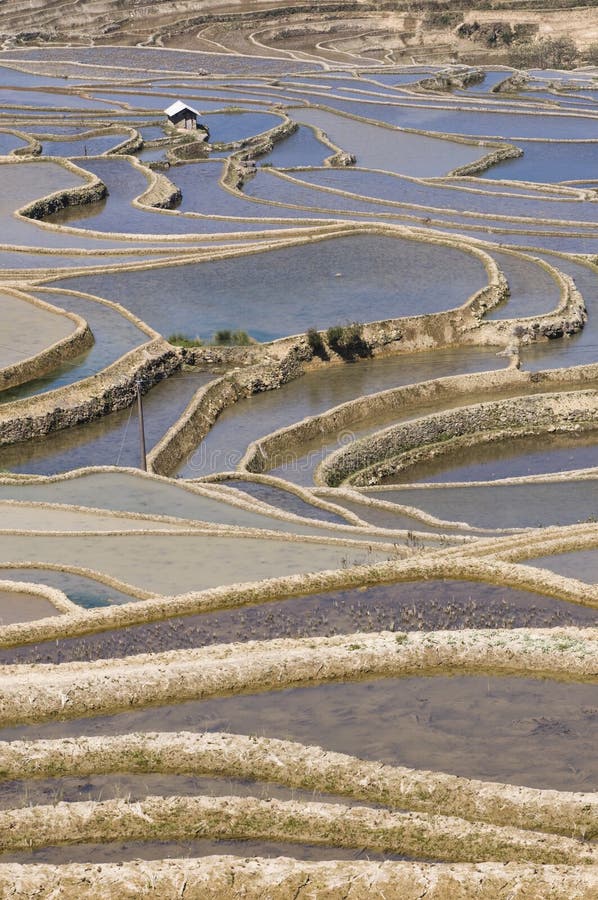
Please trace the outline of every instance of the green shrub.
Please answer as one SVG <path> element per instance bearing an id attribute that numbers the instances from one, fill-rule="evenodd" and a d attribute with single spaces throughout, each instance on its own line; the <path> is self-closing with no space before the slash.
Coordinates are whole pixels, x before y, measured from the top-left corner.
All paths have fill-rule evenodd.
<path id="1" fill-rule="evenodd" d="M 319 332 L 314 328 L 310 328 L 307 333 L 307 341 L 313 355 L 327 362 L 330 358 L 324 342 Z"/>
<path id="2" fill-rule="evenodd" d="M 230 329 L 221 329 L 214 334 L 213 343 L 218 346 L 246 346 L 254 342 L 244 330 L 231 331 Z"/>
<path id="3" fill-rule="evenodd" d="M 343 326 L 333 326 L 327 330 L 326 334 L 328 343 L 331 349 L 345 360 L 353 362 L 356 358 L 371 357 L 371 348 L 367 342 L 363 337 L 363 325 L 356 322 Z"/>
<path id="4" fill-rule="evenodd" d="M 176 346 L 188 348 L 200 347 L 203 346 L 203 342 L 199 337 L 191 338 L 182 333 L 177 332 L 172 334 L 167 338 L 168 342 Z"/>

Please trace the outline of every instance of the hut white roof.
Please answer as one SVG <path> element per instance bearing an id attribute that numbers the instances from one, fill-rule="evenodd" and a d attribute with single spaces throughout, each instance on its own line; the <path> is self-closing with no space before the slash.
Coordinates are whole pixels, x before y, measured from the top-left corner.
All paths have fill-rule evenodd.
<path id="1" fill-rule="evenodd" d="M 177 100 L 164 110 L 165 114 L 170 117 L 171 117 L 182 111 L 186 109 L 198 116 L 200 115 L 199 111 L 188 105 L 179 100 Z"/>

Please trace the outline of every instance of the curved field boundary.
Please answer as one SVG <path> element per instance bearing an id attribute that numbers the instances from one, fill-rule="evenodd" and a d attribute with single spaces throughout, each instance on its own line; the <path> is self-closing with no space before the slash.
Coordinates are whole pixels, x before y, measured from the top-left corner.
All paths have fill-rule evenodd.
<path id="1" fill-rule="evenodd" d="M 532 225 L 550 225 L 586 229 L 596 227 L 596 223 L 585 220 L 546 218 L 539 216 L 510 215 L 494 212 L 491 208 L 486 212 L 463 210 L 452 210 L 448 207 L 370 197 L 366 194 L 360 194 L 340 188 L 336 188 L 303 179 L 299 177 L 302 172 L 317 172 L 322 167 L 312 166 L 282 168 L 271 167 L 270 172 L 280 179 L 315 191 L 356 200 L 399 210 L 411 210 L 419 213 L 439 215 L 454 214 L 461 218 L 484 223 L 489 219 L 499 222 Z M 431 178 L 419 178 L 399 175 L 383 169 L 354 167 L 356 171 L 368 173 L 380 174 L 429 186 L 458 190 L 456 186 L 449 183 L 445 185 L 443 177 Z M 533 199 L 540 204 L 544 202 L 561 203 L 581 202 L 590 198 L 592 192 L 580 192 L 574 197 L 538 197 Z M 488 196 L 488 192 L 470 187 L 469 192 Z M 287 205 L 279 201 L 265 201 L 272 204 Z M 351 214 L 346 210 L 338 210 L 339 215 Z M 362 212 L 354 212 L 359 216 L 371 214 Z M 518 196 L 506 192 L 501 196 Z M 260 198 L 249 197 L 245 199 L 259 200 Z"/>
<path id="2" fill-rule="evenodd" d="M 145 590 L 137 586 L 134 586 L 108 575 L 83 567 L 48 562 L 32 561 L 19 561 L 17 562 L 6 562 L 0 563 L 0 572 L 10 573 L 11 570 L 18 569 L 53 571 L 78 575 L 105 585 L 139 600 L 144 600 L 162 596 L 155 592 Z M 72 608 L 68 612 L 78 618 L 83 610 L 79 604 L 73 604 Z M 40 582 L 29 582 L 26 584 L 40 584 Z"/>
<path id="3" fill-rule="evenodd" d="M 0 582 L 0 591 L 7 592 L 24 593 L 41 597 L 49 601 L 59 612 L 69 614 L 76 612 L 78 608 L 76 604 L 72 602 L 64 592 L 56 588 L 39 583 L 23 582 L 2 579 Z"/>
<path id="4" fill-rule="evenodd" d="M 136 395 L 136 382 L 140 380 L 146 387 L 179 369 L 181 364 L 179 356 L 166 341 L 160 338 L 148 342 L 134 349 L 100 372 L 71 385 L 0 406 L 0 445 L 21 442 L 78 424 L 91 421 L 113 411 L 126 408 L 134 402 Z"/>
<path id="5" fill-rule="evenodd" d="M 139 133 L 136 128 L 124 125 L 118 126 L 107 125 L 103 127 L 96 127 L 74 134 L 53 135 L 52 132 L 42 133 L 36 132 L 36 142 L 50 150 L 53 140 L 57 140 L 61 142 L 76 141 L 84 141 L 91 138 L 104 136 L 112 134 L 119 137 L 126 137 L 99 155 L 104 156 L 119 154 L 132 153 L 142 148 L 143 142 Z M 29 136 L 31 140 L 34 136 Z"/>
<path id="6" fill-rule="evenodd" d="M 519 395 L 526 396 L 560 390 L 581 390 L 590 387 L 598 374 L 598 364 L 545 371 L 540 373 L 519 370 L 514 366 L 501 370 L 444 377 L 387 390 L 350 401 L 271 433 L 251 443 L 239 465 L 240 472 L 262 473 L 277 466 L 277 461 L 307 442 L 319 437 L 332 436 L 340 430 L 348 429 L 367 418 L 378 415 L 408 413 L 426 406 L 436 400 L 443 404 L 453 404 L 460 398 L 466 398 L 474 394 L 488 399 Z M 352 454 L 353 443 L 331 453 L 315 471 L 317 484 L 327 485 L 329 467 L 346 458 L 342 454 Z M 378 432 L 362 441 L 371 441 L 386 433 L 387 429 Z"/>
<path id="7" fill-rule="evenodd" d="M 470 532 L 474 532 L 476 536 L 487 534 L 500 534 L 519 533 L 526 530 L 524 527 L 496 529 L 474 526 L 466 522 L 456 522 L 439 518 L 422 509 L 402 503 L 397 503 L 368 494 L 345 488 L 328 488 L 320 487 L 315 489 L 314 495 L 323 499 L 329 496 L 331 500 L 335 497 L 346 500 L 354 505 L 362 506 L 366 509 L 379 510 L 410 517 L 440 531 L 443 529 L 451 531 L 457 530 L 466 535 Z M 411 529 L 411 533 L 420 538 L 424 536 L 429 539 L 430 535 L 427 531 L 418 533 Z M 447 535 L 443 534 L 441 539 L 446 539 Z"/>
<path id="8" fill-rule="evenodd" d="M 29 850 L 53 844 L 107 843 L 112 841 L 159 840 L 186 840 L 209 835 L 212 840 L 235 839 L 241 833 L 244 840 L 283 841 L 399 853 L 413 857 L 465 862 L 469 860 L 590 865 L 598 864 L 598 850 L 591 844 L 560 836 L 436 815 L 342 806 L 331 803 L 261 800 L 250 797 L 147 797 L 135 803 L 120 799 L 101 801 L 78 801 L 0 811 L 0 850 Z"/>
<path id="9" fill-rule="evenodd" d="M 25 302 L 54 314 L 68 318 L 74 323 L 75 327 L 72 332 L 34 355 L 21 360 L 9 366 L 0 368 L 0 391 L 20 385 L 51 372 L 68 360 L 78 356 L 93 345 L 94 337 L 86 321 L 76 313 L 68 312 L 16 289 L 4 288 L 6 292 Z M 25 344 L 27 336 L 23 336 Z"/>
<path id="10" fill-rule="evenodd" d="M 19 561 L 3 564 L 0 569 L 21 568 L 65 570 L 94 579 L 141 599 L 137 602 L 106 608 L 97 608 L 62 617 L 60 621 L 47 620 L 0 626 L 0 647 L 7 647 L 93 633 L 166 619 L 172 616 L 182 616 L 265 603 L 307 594 L 379 584 L 394 584 L 425 579 L 463 579 L 475 582 L 497 584 L 543 594 L 591 608 L 598 608 L 598 587 L 556 574 L 548 570 L 501 560 L 491 554 L 492 548 L 498 553 L 506 538 L 494 538 L 487 545 L 488 553 L 479 557 L 456 550 L 408 552 L 407 558 L 372 565 L 356 566 L 335 570 L 274 578 L 165 597 L 123 583 L 106 574 L 85 568 L 31 561 Z M 525 556 L 533 557 L 538 536 L 537 530 L 527 533 Z M 591 526 L 585 525 L 573 530 L 574 536 L 585 533 L 594 534 Z M 472 544 L 473 554 L 477 552 L 478 543 Z"/>
<path id="11" fill-rule="evenodd" d="M 272 476 L 248 472 L 230 471 L 232 472 L 221 472 L 201 477 L 197 479 L 185 479 L 184 484 L 209 486 L 213 484 L 219 485 L 220 489 L 224 488 L 232 493 L 238 493 L 238 488 L 229 489 L 226 485 L 226 481 L 233 481 L 269 485 L 297 497 L 306 503 L 315 507 L 345 518 L 349 524 L 362 526 L 368 524 L 351 511 L 334 503 L 330 494 L 330 501 L 303 487 Z M 264 503 L 267 507 L 272 505 L 249 494 L 252 504 Z"/>
<path id="12" fill-rule="evenodd" d="M 465 145 L 490 149 L 477 160 L 466 166 L 460 167 L 447 173 L 448 176 L 462 175 L 467 176 L 484 171 L 503 159 L 519 157 L 524 154 L 518 147 L 499 138 L 492 138 L 469 136 L 402 126 L 397 126 L 361 115 L 330 107 L 323 103 L 309 103 L 309 109 L 317 109 L 350 119 L 356 122 L 361 122 L 401 133 L 417 134 L 423 136 Z M 405 106 L 405 104 L 389 102 L 387 97 L 384 104 L 395 106 Z M 359 100 L 364 104 L 381 102 L 372 100 Z M 489 110 L 479 109 L 480 112 L 498 112 L 495 110 Z M 449 107 L 445 108 L 454 112 L 455 107 Z M 346 96 L 338 99 L 347 100 Z M 428 108 L 422 103 L 422 108 Z M 413 108 L 411 103 L 408 108 Z"/>
<path id="13" fill-rule="evenodd" d="M 219 483 L 222 478 L 221 472 L 212 481 L 201 481 L 180 480 L 176 482 L 177 489 L 197 496 L 213 499 L 224 505 L 266 515 L 272 518 L 274 526 L 276 519 L 304 525 L 309 524 L 329 532 L 337 531 L 339 536 L 356 537 L 362 535 L 365 541 L 371 533 L 386 535 L 390 541 L 399 532 L 379 529 L 343 508 L 327 502 L 301 489 L 290 491 L 312 506 L 329 511 L 345 519 L 345 523 L 328 522 L 297 514 Z M 171 479 L 138 469 L 129 469 L 125 467 L 94 466 L 49 476 L 0 476 L 0 484 L 16 484 L 27 483 L 50 484 L 68 481 L 98 473 L 124 472 L 138 479 L 168 484 L 172 484 Z M 154 520 L 198 527 L 224 528 L 229 527 L 197 518 L 188 519 L 157 513 L 136 513 L 126 510 L 96 508 L 74 504 L 64 504 L 59 499 L 42 503 L 50 507 L 59 506 L 88 512 Z M 278 479 L 248 475 L 245 480 L 260 483 L 269 483 L 279 486 L 287 484 Z M 13 499 L 0 502 L 29 503 L 33 501 Z M 230 478 L 238 479 L 238 473 L 224 473 Z"/>
<path id="14" fill-rule="evenodd" d="M 167 474 L 174 470 L 184 455 L 194 449 L 207 433 L 222 411 L 244 397 L 268 389 L 275 389 L 302 374 L 305 365 L 314 359 L 305 335 L 297 335 L 261 345 L 268 362 L 230 375 L 225 375 L 203 387 L 194 396 L 178 421 L 148 455 L 148 467 L 160 474 Z M 315 239 L 323 240 L 349 233 L 368 233 L 381 234 L 457 247 L 480 258 L 488 271 L 489 284 L 472 295 L 460 307 L 441 312 L 369 323 L 364 329 L 364 336 L 373 351 L 386 352 L 429 348 L 458 342 L 461 337 L 480 329 L 483 314 L 506 298 L 508 289 L 505 279 L 491 257 L 469 243 L 448 242 L 442 237 L 431 237 L 426 233 L 398 227 L 357 225 L 333 234 L 319 235 Z M 512 326 L 498 323 L 495 340 L 502 348 L 508 344 L 507 329 Z M 322 332 L 321 337 L 325 341 L 327 336 Z M 291 245 L 303 243 L 301 239 Z"/>
<path id="15" fill-rule="evenodd" d="M 321 463 L 315 474 L 316 481 L 323 484 L 338 485 L 345 481 L 355 485 L 377 483 L 384 476 L 406 471 L 415 463 L 445 455 L 466 447 L 523 436 L 591 431 L 598 427 L 598 394 L 591 390 L 573 390 L 562 393 L 527 394 L 435 413 L 390 427 L 336 450 Z"/>
<path id="16" fill-rule="evenodd" d="M 84 183 L 77 186 L 60 190 L 28 203 L 14 212 L 16 218 L 42 220 L 50 214 L 67 207 L 82 205 L 96 202 L 107 196 L 107 189 L 105 185 L 100 179 L 68 160 L 58 157 L 41 157 L 36 159 L 36 163 L 46 162 L 56 165 L 60 165 L 67 170 L 81 177 Z M 24 165 L 28 164 L 28 159 L 22 158 L 17 161 Z M 0 159 L 0 164 L 6 164 L 6 160 Z M 14 165 L 15 160 L 10 158 L 10 164 Z"/>
<path id="17" fill-rule="evenodd" d="M 58 716 L 64 719 L 106 715 L 121 711 L 207 698 L 367 678 L 397 678 L 446 674 L 512 676 L 590 683 L 598 682 L 598 637 L 596 629 L 564 628 L 536 629 L 526 628 L 432 632 L 366 633 L 302 639 L 280 639 L 216 645 L 205 648 L 136 655 L 117 659 L 64 663 L 49 667 L 38 664 L 1 667 L 0 726 L 46 722 Z"/>
<path id="18" fill-rule="evenodd" d="M 25 142 L 25 146 L 18 147 L 11 151 L 10 156 L 39 156 L 42 152 L 42 145 L 36 137 L 22 130 L 14 128 L 4 129 L 20 138 Z"/>
<path id="19" fill-rule="evenodd" d="M 35 291 L 52 296 L 65 294 L 90 300 L 113 309 L 136 326 L 149 339 L 130 351 L 102 370 L 77 382 L 41 394 L 4 404 L 0 408 L 0 445 L 22 441 L 94 419 L 130 405 L 136 397 L 136 381 L 141 379 L 146 387 L 180 369 L 181 359 L 177 351 L 153 329 L 132 313 L 119 304 L 84 292 L 36 286 Z M 33 302 L 45 303 L 21 291 L 14 291 Z"/>
<path id="20" fill-rule="evenodd" d="M 598 831 L 598 794 L 590 792 L 568 792 L 535 789 L 496 782 L 484 781 L 438 772 L 382 764 L 300 743 L 263 737 L 213 732 L 143 733 L 110 736 L 6 742 L 0 746 L 0 778 L 7 780 L 66 776 L 81 778 L 96 774 L 161 772 L 241 778 L 249 781 L 268 782 L 311 791 L 344 796 L 392 808 L 434 813 L 487 823 L 592 839 Z"/>

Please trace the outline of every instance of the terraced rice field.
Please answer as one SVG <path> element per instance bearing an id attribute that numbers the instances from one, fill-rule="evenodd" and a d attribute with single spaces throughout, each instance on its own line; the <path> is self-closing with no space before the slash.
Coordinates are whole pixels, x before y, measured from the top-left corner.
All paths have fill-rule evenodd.
<path id="1" fill-rule="evenodd" d="M 434 66 L 406 66 L 352 52 L 350 38 L 266 54 L 267 30 L 238 33 L 225 54 L 204 29 L 204 51 L 108 47 L 3 50 L 0 60 L 0 895 L 14 898 L 265 897 L 595 898 L 598 894 L 598 767 L 596 763 L 598 608 L 598 69 L 532 74 L 521 91 L 494 91 L 512 70 L 491 66 L 469 87 L 445 90 Z M 171 128 L 161 110 L 179 97 L 196 107 L 211 136 Z"/>

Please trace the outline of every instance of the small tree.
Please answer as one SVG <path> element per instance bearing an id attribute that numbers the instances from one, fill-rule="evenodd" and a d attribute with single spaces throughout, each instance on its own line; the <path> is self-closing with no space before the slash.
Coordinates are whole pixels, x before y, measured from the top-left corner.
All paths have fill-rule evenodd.
<path id="1" fill-rule="evenodd" d="M 218 346 L 246 346 L 252 343 L 252 340 L 246 332 L 241 330 L 233 331 L 229 329 L 221 329 L 215 333 L 213 343 Z"/>
<path id="2" fill-rule="evenodd" d="M 362 357 L 368 357 L 372 355 L 371 348 L 367 342 L 363 337 L 363 326 L 359 323 L 355 322 L 344 326 L 333 326 L 328 329 L 326 334 L 329 346 L 336 353 L 344 359 L 348 361 L 353 361 L 357 358 Z"/>
<path id="3" fill-rule="evenodd" d="M 583 54 L 588 64 L 593 65 L 598 65 L 598 42 L 594 42 L 587 47 Z"/>
<path id="4" fill-rule="evenodd" d="M 318 357 L 324 361 L 328 361 L 330 357 L 328 353 L 324 342 L 319 332 L 314 328 L 310 328 L 307 333 L 307 341 L 313 355 Z"/>

